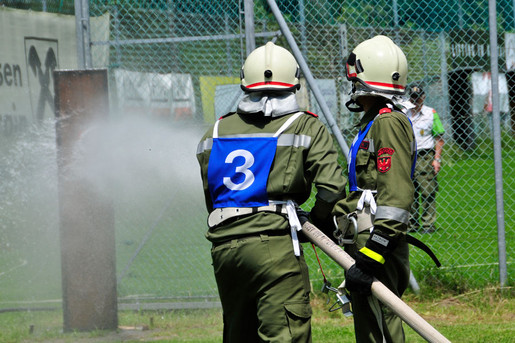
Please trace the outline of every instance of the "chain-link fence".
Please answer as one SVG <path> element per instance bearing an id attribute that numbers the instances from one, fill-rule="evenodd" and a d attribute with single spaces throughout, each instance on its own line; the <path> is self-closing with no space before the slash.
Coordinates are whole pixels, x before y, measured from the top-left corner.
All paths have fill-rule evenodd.
<path id="1" fill-rule="evenodd" d="M 120 167 L 113 171 L 113 182 L 117 185 L 116 224 L 118 291 L 122 302 L 138 302 L 150 300 L 216 298 L 217 292 L 210 264 L 209 244 L 204 237 L 207 215 L 202 197 L 199 170 L 195 160 L 196 145 L 203 131 L 220 116 L 234 109 L 241 95 L 239 84 L 240 68 L 246 56 L 249 38 L 259 46 L 270 40 L 288 48 L 288 43 L 266 1 L 253 1 L 253 19 L 245 18 L 245 0 L 206 1 L 195 0 L 102 1 L 89 1 L 90 18 L 109 14 L 108 41 L 91 39 L 92 66 L 109 69 L 111 102 L 118 125 L 112 127 L 109 142 L 115 141 Z M 497 9 L 502 166 L 494 164 L 493 116 L 488 15 L 488 1 L 421 0 L 416 2 L 404 0 L 339 1 L 335 0 L 277 0 L 278 5 L 347 144 L 352 142 L 358 117 L 345 107 L 349 91 L 344 71 L 346 57 L 358 43 L 379 34 L 390 36 L 405 51 L 409 66 L 408 82 L 425 90 L 425 103 L 437 112 L 444 131 L 439 133 L 445 142 L 441 155 L 441 170 L 438 174 L 438 190 L 430 189 L 428 198 L 435 197 L 436 219 L 434 233 L 424 233 L 423 228 L 412 234 L 434 249 L 444 266 L 438 270 L 423 252 L 413 247 L 411 254 L 411 270 L 420 284 L 461 290 L 499 282 L 498 227 L 506 229 L 508 280 L 513 280 L 513 270 L 514 184 L 515 161 L 509 152 L 514 148 L 515 108 L 515 2 L 497 0 Z M 298 98 L 303 108 L 320 113 L 321 106 L 305 82 Z M 315 290 L 321 285 L 322 275 L 313 251 L 307 244 L 305 249 Z M 321 256 L 322 266 L 328 278 L 340 283 L 344 274 L 328 258 Z M 496 196 L 501 186 L 504 191 L 504 214 L 497 211 Z M 46 1 L 47 12 L 60 12 L 60 5 L 70 2 Z M 495 183 L 496 168 L 502 168 L 502 186 Z M 2 1 L 8 5 L 23 7 L 24 1 Z M 423 226 L 428 216 L 422 212 L 418 226 Z M 419 127 L 420 133 L 431 128 Z"/>

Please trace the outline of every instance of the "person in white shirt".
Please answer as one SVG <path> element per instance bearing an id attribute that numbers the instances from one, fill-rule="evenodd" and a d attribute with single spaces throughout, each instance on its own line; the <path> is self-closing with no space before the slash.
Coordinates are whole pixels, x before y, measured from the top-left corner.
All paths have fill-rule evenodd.
<path id="1" fill-rule="evenodd" d="M 424 90 L 418 86 L 412 86 L 409 91 L 410 97 L 410 104 L 406 110 L 406 114 L 412 123 L 413 128 L 417 144 L 417 160 L 414 177 L 415 193 L 415 200 L 413 203 L 410 221 L 410 232 L 415 232 L 420 231 L 424 233 L 432 233 L 436 231 L 435 223 L 437 215 L 436 208 L 436 194 L 438 190 L 437 174 L 439 173 L 441 166 L 441 156 L 444 143 L 443 135 L 445 131 L 436 110 L 424 104 L 426 96 Z"/>

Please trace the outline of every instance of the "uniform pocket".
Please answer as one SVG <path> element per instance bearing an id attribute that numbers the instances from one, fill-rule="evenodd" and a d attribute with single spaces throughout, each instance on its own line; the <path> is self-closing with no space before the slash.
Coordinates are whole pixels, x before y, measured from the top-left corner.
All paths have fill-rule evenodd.
<path id="1" fill-rule="evenodd" d="M 292 339 L 291 342 L 311 342 L 311 323 L 312 309 L 309 302 L 304 303 L 289 303 L 284 305 L 286 316 Z"/>
<path id="2" fill-rule="evenodd" d="M 309 303 L 289 303 L 284 305 L 286 311 L 290 314 L 297 317 L 302 318 L 310 318 L 312 315 L 312 309 Z"/>

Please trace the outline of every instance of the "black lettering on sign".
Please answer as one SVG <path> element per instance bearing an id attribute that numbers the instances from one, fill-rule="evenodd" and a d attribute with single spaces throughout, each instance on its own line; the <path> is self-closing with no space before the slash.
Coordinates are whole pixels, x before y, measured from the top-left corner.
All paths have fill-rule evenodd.
<path id="1" fill-rule="evenodd" d="M 18 64 L 0 63 L 0 86 L 7 85 L 5 86 L 23 87 L 22 80 L 21 69 Z"/>
<path id="2" fill-rule="evenodd" d="M 36 110 L 36 116 L 38 120 L 42 120 L 44 117 L 45 104 L 48 104 L 53 112 L 54 108 L 54 101 L 53 96 L 50 90 L 50 84 L 52 72 L 57 68 L 57 60 L 53 48 L 48 48 L 43 64 L 34 46 L 29 47 L 28 62 L 33 74 L 38 80 L 41 87 Z"/>

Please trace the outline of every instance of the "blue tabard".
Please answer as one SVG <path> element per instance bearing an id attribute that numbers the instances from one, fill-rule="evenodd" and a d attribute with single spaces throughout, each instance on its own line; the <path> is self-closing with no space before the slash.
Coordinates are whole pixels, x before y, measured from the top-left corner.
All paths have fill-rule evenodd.
<path id="1" fill-rule="evenodd" d="M 288 118 L 275 134 L 267 137 L 259 136 L 231 137 L 218 138 L 218 127 L 220 120 L 213 127 L 213 143 L 208 166 L 208 187 L 214 208 L 235 207 L 259 207 L 269 205 L 267 190 L 267 184 L 271 166 L 275 157 L 279 135 L 291 125 L 295 120 L 301 116 L 303 112 L 298 112 Z"/>
<path id="2" fill-rule="evenodd" d="M 208 179 L 209 189 L 214 208 L 233 207 L 256 207 L 268 205 L 267 184 L 271 166 L 275 156 L 277 145 L 277 137 L 253 137 L 239 138 L 213 138 L 213 144 L 208 167 Z"/>

